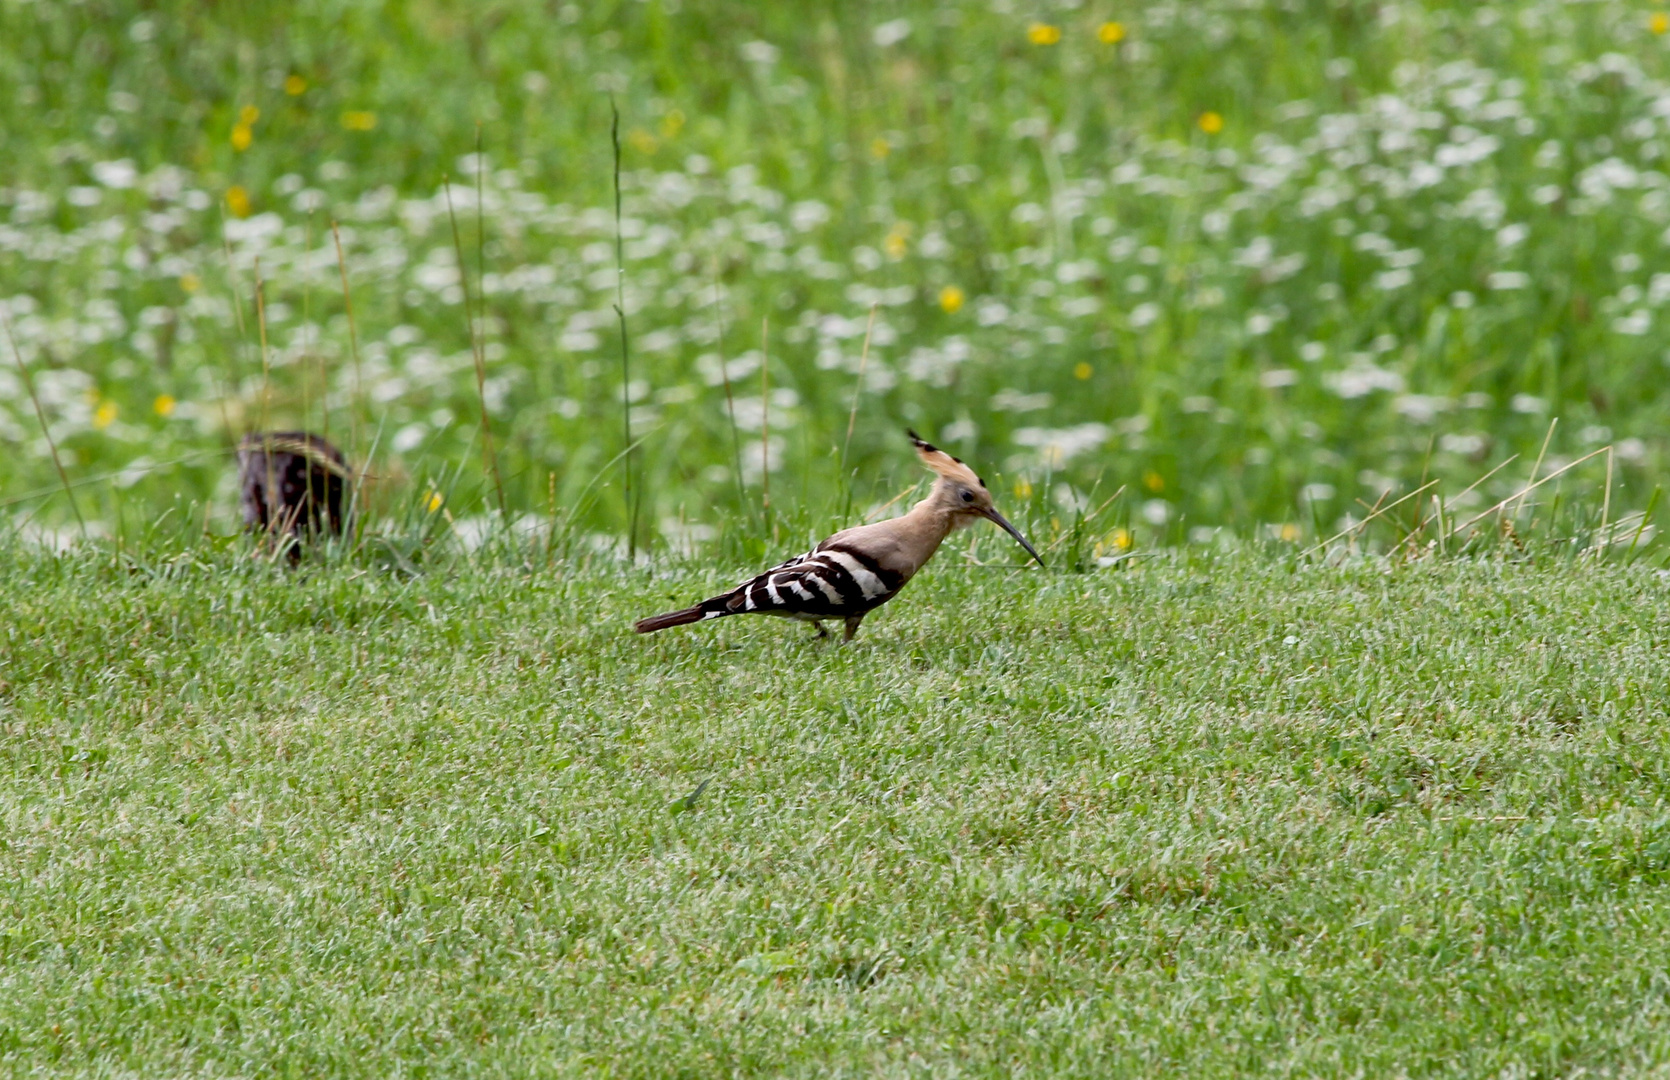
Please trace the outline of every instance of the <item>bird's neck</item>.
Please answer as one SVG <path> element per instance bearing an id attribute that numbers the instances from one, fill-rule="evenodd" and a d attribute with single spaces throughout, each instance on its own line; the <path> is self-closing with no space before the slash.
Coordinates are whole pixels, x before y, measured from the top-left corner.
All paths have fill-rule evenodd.
<path id="1" fill-rule="evenodd" d="M 946 508 L 943 501 L 937 498 L 935 492 L 916 504 L 900 519 L 903 525 L 901 532 L 910 537 L 919 551 L 918 566 L 928 561 L 944 540 L 957 526 L 957 516 Z"/>

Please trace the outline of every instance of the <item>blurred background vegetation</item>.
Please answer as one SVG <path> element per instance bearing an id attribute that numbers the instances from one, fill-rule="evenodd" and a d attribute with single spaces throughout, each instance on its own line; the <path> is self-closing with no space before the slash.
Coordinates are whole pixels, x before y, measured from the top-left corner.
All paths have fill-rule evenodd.
<path id="1" fill-rule="evenodd" d="M 479 517 L 493 501 L 480 464 L 479 403 L 466 296 L 480 300 L 485 395 L 512 514 L 561 514 L 603 544 L 627 528 L 619 487 L 623 396 L 632 399 L 641 543 L 688 546 L 757 516 L 768 464 L 773 505 L 833 521 L 890 498 L 917 477 L 898 434 L 909 423 L 1000 478 L 1000 501 L 1067 517 L 1125 486 L 1106 546 L 1207 540 L 1217 528 L 1299 542 L 1435 477 L 1465 510 L 1521 486 L 1547 437 L 1543 474 L 1601 445 L 1615 447 L 1614 508 L 1646 506 L 1664 471 L 1667 355 L 1657 321 L 1670 294 L 1667 15 L 1652 5 L 1238 0 L 1052 3 L 350 2 L 225 5 L 0 0 L 0 141 L 0 300 L 85 513 L 103 522 L 152 519 L 178 497 L 228 530 L 234 508 L 228 448 L 248 429 L 296 425 L 328 433 L 368 466 L 380 505 Z M 33 408 L 8 343 L 0 375 L 0 500 L 14 520 L 49 529 L 70 520 Z M 620 111 L 623 276 L 616 269 L 611 107 Z M 340 223 L 356 323 L 347 320 L 332 224 Z M 632 370 L 623 382 L 616 287 L 624 291 Z M 1523 458 L 1472 493 L 1461 490 L 1515 453 Z M 1597 497 L 1599 460 L 1569 478 Z"/>

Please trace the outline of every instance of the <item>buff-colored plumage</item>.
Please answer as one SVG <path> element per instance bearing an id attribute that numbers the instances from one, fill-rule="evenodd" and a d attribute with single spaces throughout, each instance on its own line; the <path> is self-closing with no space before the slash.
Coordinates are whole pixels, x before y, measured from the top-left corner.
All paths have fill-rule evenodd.
<path id="1" fill-rule="evenodd" d="M 909 433 L 922 462 L 938 476 L 928 495 L 900 517 L 839 531 L 808 552 L 699 605 L 638 621 L 635 628 L 640 634 L 730 614 L 754 613 L 775 614 L 813 622 L 822 635 L 822 619 L 841 618 L 849 641 L 868 612 L 888 601 L 929 561 L 949 534 L 984 517 L 1008 531 L 1041 566 L 1043 561 L 1021 533 L 997 511 L 982 480 L 965 463 Z"/>

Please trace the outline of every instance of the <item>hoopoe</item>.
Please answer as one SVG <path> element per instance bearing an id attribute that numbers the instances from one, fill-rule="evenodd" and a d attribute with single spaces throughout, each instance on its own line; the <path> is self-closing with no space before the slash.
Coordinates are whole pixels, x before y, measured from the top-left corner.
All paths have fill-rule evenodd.
<path id="1" fill-rule="evenodd" d="M 785 616 L 812 623 L 821 637 L 829 636 L 821 620 L 844 619 L 846 641 L 851 640 L 867 614 L 892 598 L 929 561 L 950 533 L 983 517 L 1004 529 L 1042 566 L 1044 562 L 1024 536 L 997 511 L 983 481 L 963 462 L 921 439 L 914 431 L 908 433 L 924 464 L 938 476 L 928 495 L 904 515 L 876 523 L 841 530 L 809 551 L 744 582 L 732 590 L 685 609 L 642 619 L 634 625 L 639 634 L 720 617 L 749 613 Z"/>
<path id="2" fill-rule="evenodd" d="M 347 517 L 345 503 L 352 474 L 342 453 L 327 440 L 306 432 L 250 433 L 240 441 L 237 452 L 240 484 L 240 503 L 246 531 L 273 532 L 298 540 L 304 535 L 322 532 L 341 534 Z M 291 543 L 288 554 L 292 563 L 300 559 L 300 543 Z"/>

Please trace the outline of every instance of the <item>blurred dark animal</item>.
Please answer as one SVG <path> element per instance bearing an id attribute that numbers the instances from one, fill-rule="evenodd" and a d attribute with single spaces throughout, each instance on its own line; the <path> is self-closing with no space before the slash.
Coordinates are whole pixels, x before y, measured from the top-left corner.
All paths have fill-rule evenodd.
<path id="1" fill-rule="evenodd" d="M 339 536 L 346 526 L 347 502 L 352 474 L 342 453 L 326 439 L 304 432 L 251 433 L 241 440 L 238 450 L 241 510 L 246 530 L 286 538 L 291 562 L 300 559 L 300 541 L 321 532 Z"/>

